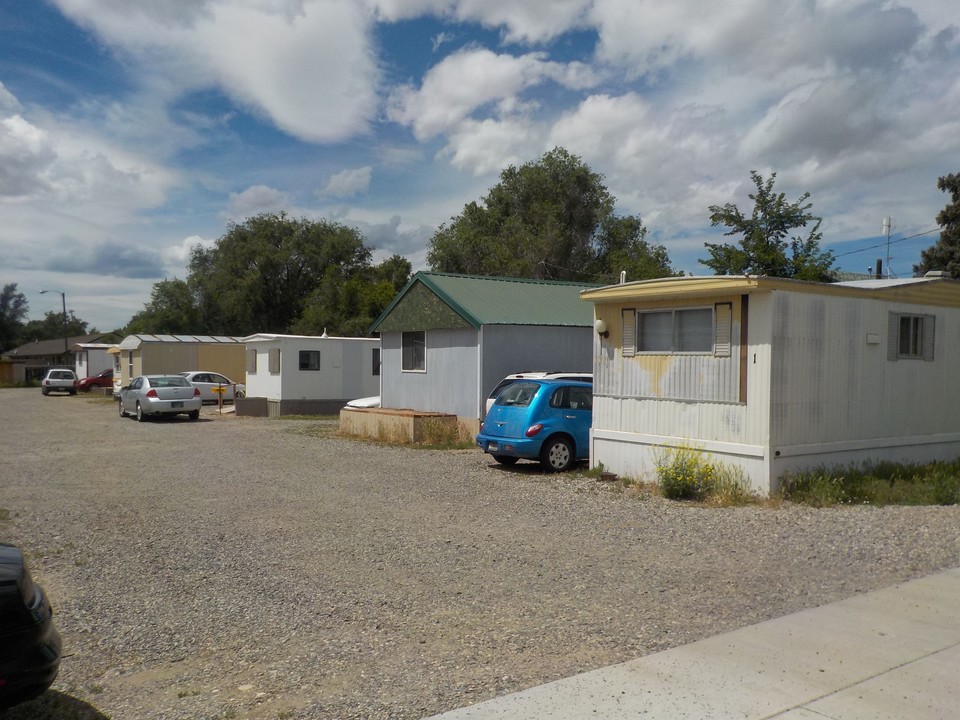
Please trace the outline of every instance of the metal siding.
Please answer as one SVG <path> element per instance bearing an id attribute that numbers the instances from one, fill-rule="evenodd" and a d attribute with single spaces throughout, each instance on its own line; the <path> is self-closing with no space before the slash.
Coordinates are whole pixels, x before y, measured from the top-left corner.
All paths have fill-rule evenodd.
<path id="1" fill-rule="evenodd" d="M 595 333 L 591 327 L 489 325 L 483 327 L 483 363 L 481 396 L 484 400 L 495 385 L 507 375 L 527 371 L 555 371 L 588 372 L 593 371 L 592 344 Z"/>
<path id="2" fill-rule="evenodd" d="M 426 372 L 401 372 L 401 332 L 384 332 L 382 338 L 381 398 L 383 407 L 448 413 L 467 418 L 477 418 L 479 390 L 476 383 L 478 372 L 478 332 L 472 328 L 427 330 L 425 334 L 426 344 Z"/>

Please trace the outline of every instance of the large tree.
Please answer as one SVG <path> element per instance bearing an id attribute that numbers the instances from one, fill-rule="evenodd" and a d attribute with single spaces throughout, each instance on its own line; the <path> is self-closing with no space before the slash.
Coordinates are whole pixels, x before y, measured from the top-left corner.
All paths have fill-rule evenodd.
<path id="1" fill-rule="evenodd" d="M 63 312 L 46 311 L 43 320 L 31 320 L 24 325 L 20 334 L 20 342 L 25 343 L 40 340 L 61 339 L 67 337 L 81 336 L 98 332 L 96 328 L 88 328 L 88 323 L 77 317 L 73 310 L 68 310 L 66 317 Z"/>
<path id="2" fill-rule="evenodd" d="M 202 332 L 202 326 L 199 305 L 196 296 L 186 281 L 176 278 L 172 280 L 164 280 L 155 284 L 151 293 L 151 298 L 142 311 L 133 316 L 125 329 L 126 334 L 144 333 L 155 334 L 189 334 Z"/>
<path id="3" fill-rule="evenodd" d="M 773 189 L 776 177 L 774 172 L 766 181 L 760 173 L 752 170 L 751 177 L 757 190 L 748 197 L 755 202 L 751 213 L 748 217 L 733 203 L 709 207 L 711 226 L 727 226 L 726 236 L 741 236 L 737 244 L 721 244 L 705 243 L 711 258 L 698 261 L 722 275 L 760 275 L 827 282 L 831 281 L 834 258 L 831 252 L 822 252 L 819 243 L 822 236 L 820 229 L 821 219 L 810 212 L 809 192 L 804 193 L 794 202 L 787 202 L 784 193 L 775 193 Z M 805 232 L 791 234 L 800 229 Z"/>
<path id="4" fill-rule="evenodd" d="M 337 285 L 348 281 L 369 266 L 371 251 L 358 231 L 343 225 L 322 220 L 295 219 L 281 213 L 257 215 L 240 224 L 231 223 L 226 234 L 211 248 L 195 247 L 192 253 L 188 283 L 195 290 L 203 323 L 207 331 L 220 334 L 241 335 L 256 332 L 287 333 L 303 314 L 305 301 L 322 283 Z"/>
<path id="5" fill-rule="evenodd" d="M 916 275 L 922 275 L 931 270 L 945 270 L 951 278 L 960 279 L 960 174 L 949 174 L 938 179 L 937 188 L 950 194 L 950 202 L 937 215 L 936 222 L 942 229 L 938 241 L 928 249 L 921 251 L 921 263 L 913 266 Z"/>
<path id="6" fill-rule="evenodd" d="M 608 281 L 625 268 L 632 280 L 673 274 L 665 250 L 648 244 L 639 218 L 614 216 L 615 200 L 604 185 L 602 176 L 594 172 L 577 157 L 559 146 L 537 160 L 518 167 L 510 166 L 501 173 L 500 180 L 481 201 L 468 203 L 460 215 L 438 229 L 431 240 L 427 258 L 431 267 L 438 271 L 488 275 L 587 281 Z"/>
<path id="7" fill-rule="evenodd" d="M 357 230 L 322 220 L 293 219 L 281 213 L 259 215 L 239 224 L 230 224 L 225 234 L 211 248 L 195 247 L 192 251 L 187 280 L 163 280 L 154 286 L 149 304 L 132 318 L 125 331 L 173 334 L 215 334 L 244 335 L 262 332 L 318 334 L 326 330 L 331 334 L 352 336 L 365 335 L 368 327 L 410 277 L 411 264 L 397 254 L 377 266 L 370 266 L 371 251 Z"/>
<path id="8" fill-rule="evenodd" d="M 29 310 L 29 306 L 25 295 L 17 290 L 17 283 L 11 283 L 3 286 L 0 292 L 0 352 L 8 350 L 18 345 L 22 329 Z"/>

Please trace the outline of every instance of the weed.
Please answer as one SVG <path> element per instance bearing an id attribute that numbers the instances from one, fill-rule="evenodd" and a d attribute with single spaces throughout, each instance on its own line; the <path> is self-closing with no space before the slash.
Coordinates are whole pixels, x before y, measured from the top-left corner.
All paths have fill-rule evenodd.
<path id="1" fill-rule="evenodd" d="M 293 712 L 288 710 L 283 710 L 277 713 L 277 720 L 287 720 L 293 717 Z"/>
<path id="2" fill-rule="evenodd" d="M 666 450 L 656 457 L 657 476 L 661 495 L 669 499 L 702 501 L 717 506 L 740 505 L 755 501 L 749 493 L 742 469 L 735 466 L 727 466 L 718 462 L 710 462 L 702 451 L 686 446 Z"/>
<path id="3" fill-rule="evenodd" d="M 179 698 L 193 697 L 201 694 L 200 690 L 193 689 L 184 690 L 178 691 L 177 697 Z"/>
<path id="4" fill-rule="evenodd" d="M 887 462 L 857 466 L 830 468 L 821 468 L 789 475 L 782 479 L 780 494 L 784 500 L 820 507 L 842 504 L 901 505 L 947 505 L 960 504 L 960 460 L 950 463 L 935 462 L 924 465 L 896 464 Z"/>
<path id="5" fill-rule="evenodd" d="M 11 515 L 10 510 L 6 508 L 0 507 L 0 524 L 5 524 L 11 522 Z"/>
<path id="6" fill-rule="evenodd" d="M 100 694 L 104 692 L 104 685 L 94 683 L 87 687 L 91 694 Z"/>

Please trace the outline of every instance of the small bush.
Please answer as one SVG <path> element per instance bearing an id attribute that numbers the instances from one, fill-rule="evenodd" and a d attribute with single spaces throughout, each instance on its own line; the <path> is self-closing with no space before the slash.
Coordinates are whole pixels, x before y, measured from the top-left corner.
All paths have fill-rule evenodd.
<path id="1" fill-rule="evenodd" d="M 742 471 L 739 467 L 729 467 L 720 463 L 710 462 L 701 451 L 686 446 L 664 452 L 656 461 L 657 475 L 661 494 L 668 499 L 703 501 L 720 506 L 743 504 L 753 499 L 746 489 L 746 485 Z"/>

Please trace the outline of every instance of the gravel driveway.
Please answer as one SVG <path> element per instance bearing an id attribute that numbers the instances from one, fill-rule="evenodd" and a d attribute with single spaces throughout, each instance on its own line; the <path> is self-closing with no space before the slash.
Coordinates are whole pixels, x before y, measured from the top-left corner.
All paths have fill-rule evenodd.
<path id="1" fill-rule="evenodd" d="M 336 438 L 332 422 L 221 417 L 141 423 L 117 417 L 116 405 L 87 397 L 41 396 L 40 390 L 0 390 L 0 537 L 27 548 L 34 573 L 53 598 L 67 653 L 53 695 L 119 720 L 250 718 L 418 718 L 895 583 L 960 564 L 960 507 L 816 509 L 793 506 L 708 509 L 623 491 L 579 475 L 548 476 L 529 464 L 501 468 L 477 451 L 428 451 L 381 446 Z M 41 701 L 9 712 L 10 719 L 53 717 Z"/>

